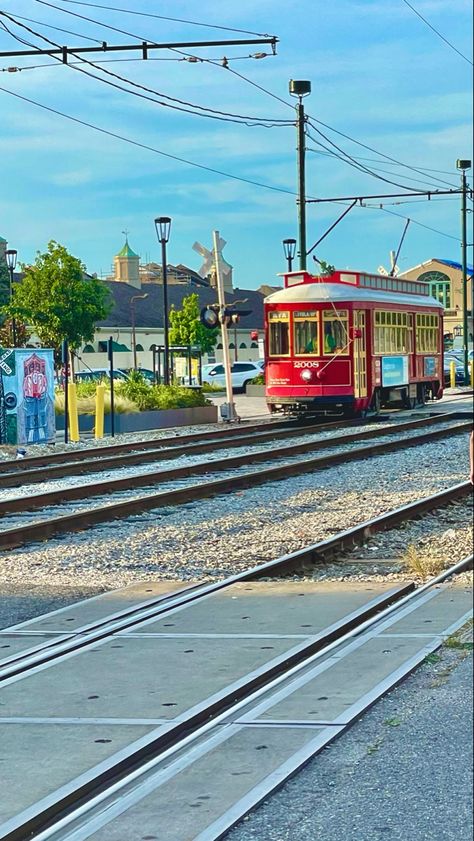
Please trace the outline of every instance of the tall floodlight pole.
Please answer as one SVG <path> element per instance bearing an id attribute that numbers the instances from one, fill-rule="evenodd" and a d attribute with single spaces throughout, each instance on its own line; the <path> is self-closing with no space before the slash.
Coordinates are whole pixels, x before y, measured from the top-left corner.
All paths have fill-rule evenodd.
<path id="1" fill-rule="evenodd" d="M 297 146 L 298 204 L 299 257 L 301 270 L 306 270 L 307 261 L 306 228 L 306 199 L 305 176 L 305 153 L 306 149 L 305 136 L 305 114 L 303 102 L 303 97 L 307 95 L 311 92 L 311 83 L 308 81 L 300 81 L 290 80 L 289 85 L 289 91 L 292 96 L 298 97 L 298 102 L 296 108 Z"/>
<path id="2" fill-rule="evenodd" d="M 464 374 L 464 385 L 468 386 L 470 382 L 469 361 L 469 347 L 468 342 L 469 338 L 468 327 L 468 306 L 467 283 L 467 205 L 466 199 L 467 187 L 466 170 L 471 168 L 471 160 L 457 159 L 456 166 L 461 172 L 461 253 L 462 275 L 462 293 L 463 315 L 463 352 Z M 471 314 L 474 324 L 474 305 L 473 304 Z M 474 283 L 473 279 L 470 283 Z"/>

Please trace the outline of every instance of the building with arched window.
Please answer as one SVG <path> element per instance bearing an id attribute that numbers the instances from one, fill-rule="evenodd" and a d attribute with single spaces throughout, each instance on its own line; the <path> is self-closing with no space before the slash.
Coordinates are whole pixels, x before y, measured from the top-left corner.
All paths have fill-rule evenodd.
<path id="1" fill-rule="evenodd" d="M 438 300 L 445 308 L 444 319 L 444 333 L 456 340 L 462 337 L 463 316 L 462 268 L 460 263 L 455 261 L 436 258 L 431 259 L 402 273 L 397 277 L 421 281 L 428 285 L 432 296 Z M 474 270 L 472 265 L 467 265 L 467 272 L 468 339 L 472 344 L 473 338 L 473 321 L 472 302 L 473 296 L 472 287 Z"/>

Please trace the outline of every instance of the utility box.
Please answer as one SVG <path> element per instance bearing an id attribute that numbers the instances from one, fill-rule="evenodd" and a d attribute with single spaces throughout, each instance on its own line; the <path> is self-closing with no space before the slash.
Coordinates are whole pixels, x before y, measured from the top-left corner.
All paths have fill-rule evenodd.
<path id="1" fill-rule="evenodd" d="M 55 378 L 53 350 L 25 348 L 6 349 L 0 348 L 0 443 L 28 445 L 54 443 L 56 433 L 54 395 Z"/>

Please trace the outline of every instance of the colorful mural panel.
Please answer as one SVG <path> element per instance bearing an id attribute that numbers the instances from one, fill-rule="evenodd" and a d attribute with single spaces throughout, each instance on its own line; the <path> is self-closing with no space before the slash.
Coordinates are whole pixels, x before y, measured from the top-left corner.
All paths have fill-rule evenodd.
<path id="1" fill-rule="evenodd" d="M 20 349 L 0 349 L 0 439 L 11 444 L 47 444 L 55 441 L 54 380 L 53 350 L 22 348 Z"/>

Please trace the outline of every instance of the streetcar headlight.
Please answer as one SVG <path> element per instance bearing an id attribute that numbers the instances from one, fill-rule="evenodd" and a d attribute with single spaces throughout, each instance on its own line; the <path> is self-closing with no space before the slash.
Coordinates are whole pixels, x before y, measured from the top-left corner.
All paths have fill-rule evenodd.
<path id="1" fill-rule="evenodd" d="M 307 382 L 311 381 L 312 377 L 312 371 L 308 369 L 304 369 L 301 373 L 301 379 Z"/>

